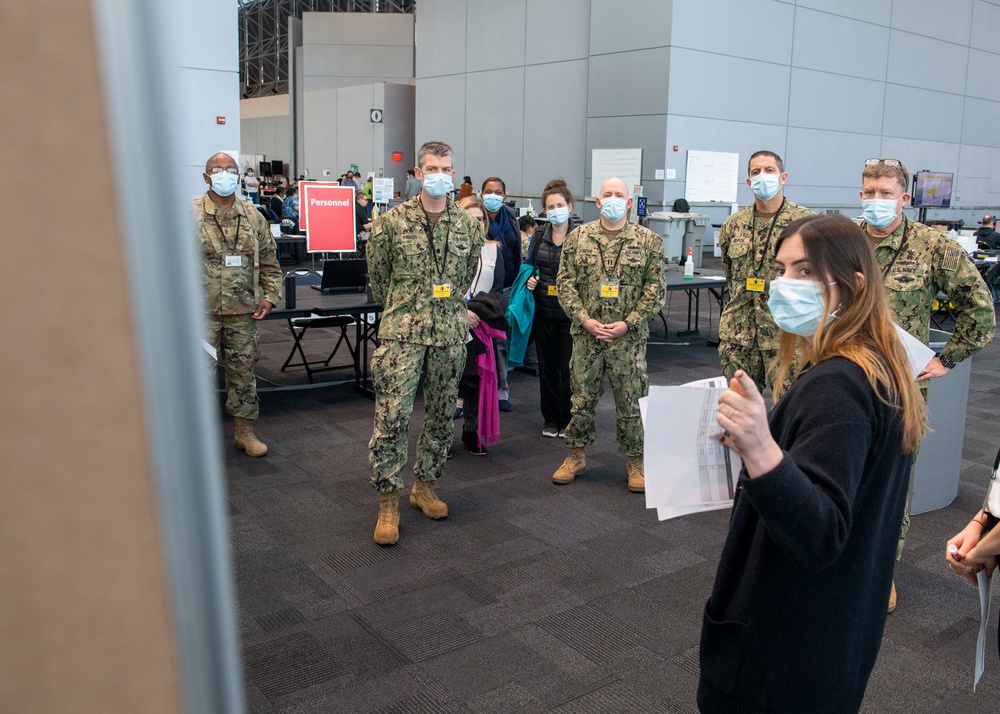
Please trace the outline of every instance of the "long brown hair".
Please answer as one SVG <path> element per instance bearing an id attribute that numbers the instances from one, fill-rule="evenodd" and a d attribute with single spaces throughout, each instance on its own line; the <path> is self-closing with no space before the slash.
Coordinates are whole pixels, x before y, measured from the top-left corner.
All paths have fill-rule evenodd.
<path id="1" fill-rule="evenodd" d="M 497 245 L 502 245 L 497 241 L 490 239 L 488 233 L 490 222 L 489 215 L 480 199 L 476 195 L 471 195 L 463 198 L 456 202 L 457 206 L 466 210 L 470 208 L 477 208 L 482 212 L 485 222 L 482 227 L 484 239 L 486 243 Z"/>
<path id="2" fill-rule="evenodd" d="M 869 242 L 860 228 L 842 214 L 820 214 L 799 219 L 788 225 L 775 245 L 776 252 L 787 238 L 799 234 L 811 269 L 823 286 L 826 316 L 836 311 L 836 318 L 827 324 L 823 320 L 812 337 L 806 338 L 782 331 L 776 366 L 774 398 L 780 399 L 798 348 L 802 349 L 802 370 L 836 356 L 850 360 L 862 369 L 880 400 L 898 408 L 901 416 L 904 453 L 913 453 L 927 429 L 925 404 L 911 371 L 906 353 L 896 333 L 886 296 L 881 272 Z M 830 305 L 831 292 L 828 283 L 836 283 L 840 293 L 840 305 Z"/>

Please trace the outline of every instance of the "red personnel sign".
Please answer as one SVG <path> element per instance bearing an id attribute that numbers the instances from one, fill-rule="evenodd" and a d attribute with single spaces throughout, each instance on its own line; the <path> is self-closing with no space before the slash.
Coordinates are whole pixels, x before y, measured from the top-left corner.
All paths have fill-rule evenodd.
<path id="1" fill-rule="evenodd" d="M 300 182 L 300 224 L 307 234 L 307 251 L 312 252 L 352 252 L 356 250 L 355 202 L 353 188 L 330 183 Z"/>

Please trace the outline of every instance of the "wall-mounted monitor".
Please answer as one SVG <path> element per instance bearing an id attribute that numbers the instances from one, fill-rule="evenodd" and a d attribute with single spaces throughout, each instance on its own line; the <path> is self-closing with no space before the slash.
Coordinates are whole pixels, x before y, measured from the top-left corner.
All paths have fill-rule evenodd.
<path id="1" fill-rule="evenodd" d="M 271 162 L 267 161 L 260 161 L 258 168 L 258 176 L 271 176 Z"/>
<path id="2" fill-rule="evenodd" d="M 282 160 L 271 160 L 271 174 L 275 176 L 279 176 L 284 175 L 284 164 Z"/>
<path id="3" fill-rule="evenodd" d="M 954 174 L 950 173 L 926 171 L 919 171 L 914 176 L 914 185 L 912 200 L 912 206 L 919 208 L 950 208 Z"/>

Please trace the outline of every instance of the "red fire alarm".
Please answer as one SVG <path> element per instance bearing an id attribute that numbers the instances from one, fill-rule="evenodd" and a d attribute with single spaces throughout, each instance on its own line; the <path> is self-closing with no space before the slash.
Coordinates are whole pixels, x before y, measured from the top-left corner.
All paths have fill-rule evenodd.
<path id="1" fill-rule="evenodd" d="M 673 146 L 673 151 L 676 152 L 680 151 L 679 150 L 678 144 Z"/>
<path id="2" fill-rule="evenodd" d="M 224 116 L 217 116 L 216 119 L 218 125 L 225 125 L 226 123 L 226 117 Z"/>
<path id="3" fill-rule="evenodd" d="M 403 158 L 403 153 L 401 152 L 392 152 L 391 157 L 392 161 L 395 162 L 401 162 Z"/>

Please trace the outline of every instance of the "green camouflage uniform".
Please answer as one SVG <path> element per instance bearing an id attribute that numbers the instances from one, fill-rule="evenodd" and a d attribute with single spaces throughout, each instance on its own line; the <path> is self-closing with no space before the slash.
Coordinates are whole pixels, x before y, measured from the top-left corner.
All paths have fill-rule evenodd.
<path id="1" fill-rule="evenodd" d="M 926 345 L 929 341 L 930 317 L 933 304 L 938 292 L 945 293 L 955 306 L 956 320 L 952 336 L 940 352 L 958 363 L 978 351 L 991 341 L 995 328 L 995 313 L 991 295 L 974 264 L 960 244 L 940 232 L 924 225 L 904 218 L 899 227 L 876 246 L 874 252 L 883 272 L 891 265 L 884 281 L 891 310 L 896 323 Z M 905 231 L 907 244 L 900 249 Z"/>
<path id="2" fill-rule="evenodd" d="M 793 221 L 813 214 L 810 210 L 785 199 L 779 212 L 768 222 L 762 224 L 757 216 L 754 203 L 727 218 L 720 230 L 719 241 L 730 299 L 722 311 L 719 327 L 719 353 L 723 373 L 730 381 L 741 367 L 755 382 L 759 390 L 764 391 L 765 378 L 770 378 L 770 366 L 777 354 L 779 343 L 779 332 L 767 308 L 767 298 L 770 281 L 774 274 L 775 244 L 785 228 Z M 759 292 L 746 289 L 748 277 L 764 280 L 763 290 Z"/>
<path id="3" fill-rule="evenodd" d="M 599 220 L 581 226 L 570 233 L 564 244 L 557 280 L 560 305 L 571 320 L 573 351 L 570 368 L 572 396 L 571 420 L 566 430 L 566 444 L 570 447 L 586 447 L 595 440 L 595 409 L 603 391 L 603 378 L 607 372 L 615 397 L 619 451 L 629 456 L 642 456 L 644 435 L 638 404 L 638 399 L 649 392 L 645 357 L 649 320 L 662 308 L 665 298 L 665 254 L 661 238 L 646 228 L 628 223 L 613 242 L 604 236 Z M 583 328 L 583 323 L 591 317 L 605 324 L 624 321 L 638 328 L 609 343 L 599 341 Z M 601 283 L 618 282 L 620 295 L 616 298 L 601 298 Z"/>
<path id="4" fill-rule="evenodd" d="M 195 200 L 193 206 L 203 257 L 203 271 L 208 317 L 208 340 L 216 349 L 219 362 L 224 365 L 227 393 L 226 410 L 232 416 L 252 420 L 257 419 L 259 408 L 253 369 L 259 355 L 257 322 L 251 316 L 261 299 L 276 305 L 281 298 L 282 276 L 277 257 L 276 245 L 266 220 L 250 203 L 237 199 L 228 212 L 215 205 L 207 194 Z M 226 267 L 226 256 L 239 256 L 241 265 Z"/>
<path id="5" fill-rule="evenodd" d="M 465 296 L 472 283 L 484 240 L 478 221 L 451 201 L 433 229 L 423 209 L 418 195 L 375 219 L 367 246 L 368 270 L 374 298 L 384 309 L 379 327 L 379 346 L 372 357 L 371 370 L 376 397 L 374 427 L 370 445 L 371 483 L 380 493 L 403 489 L 401 473 L 407 461 L 407 431 L 417 387 L 422 375 L 426 418 L 418 443 L 414 472 L 420 480 L 433 481 L 440 477 L 453 436 L 452 416 L 465 360 L 465 343 L 469 330 Z M 434 285 L 450 285 L 450 297 L 434 298 Z M 433 247 L 429 246 L 429 234 L 433 235 Z"/>
<path id="6" fill-rule="evenodd" d="M 914 221 L 904 218 L 895 231 L 880 242 L 873 250 L 883 271 L 887 297 L 894 320 L 904 329 L 925 344 L 929 342 L 930 316 L 938 292 L 945 293 L 955 306 L 956 320 L 952 336 L 940 351 L 942 355 L 958 362 L 980 350 L 991 341 L 995 330 L 995 313 L 991 295 L 975 266 L 963 248 L 945 234 Z M 909 523 L 910 502 L 908 498 L 897 551 L 897 560 L 901 555 Z M 912 499 L 912 480 L 917 458 L 915 452 L 910 474 Z M 926 399 L 927 391 L 925 386 L 921 391 Z"/>

